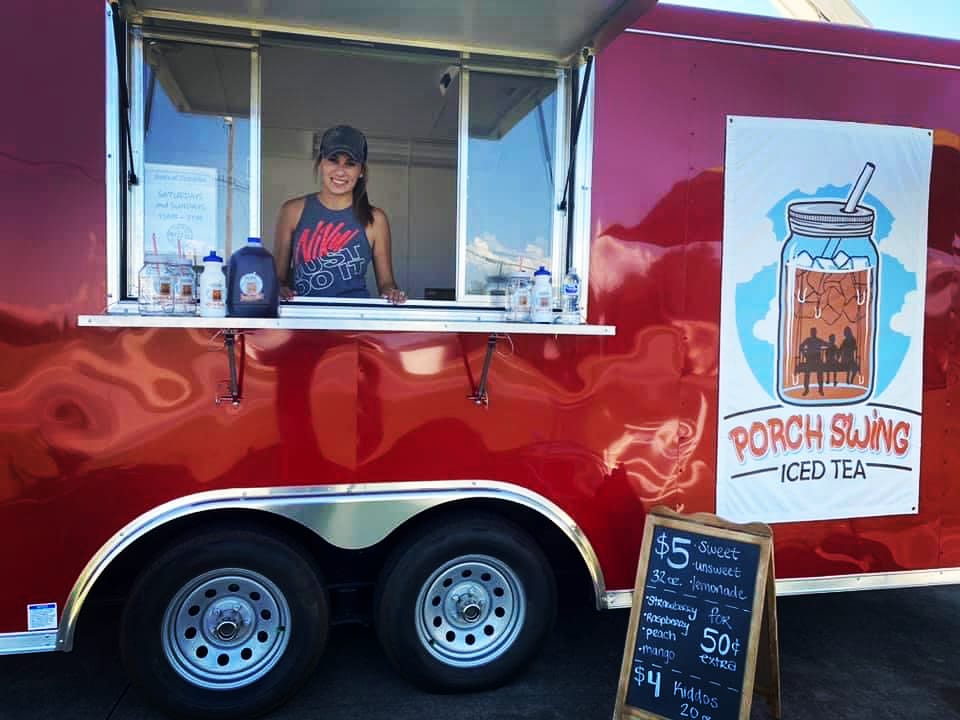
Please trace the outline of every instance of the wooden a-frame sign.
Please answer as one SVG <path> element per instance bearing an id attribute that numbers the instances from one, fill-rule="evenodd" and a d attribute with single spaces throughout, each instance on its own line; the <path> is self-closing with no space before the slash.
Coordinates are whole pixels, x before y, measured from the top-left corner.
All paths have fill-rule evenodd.
<path id="1" fill-rule="evenodd" d="M 614 720 L 749 720 L 753 693 L 763 695 L 775 719 L 781 716 L 779 661 L 772 531 L 762 523 L 736 524 L 707 513 L 684 515 L 660 506 L 647 515 L 614 713 Z"/>

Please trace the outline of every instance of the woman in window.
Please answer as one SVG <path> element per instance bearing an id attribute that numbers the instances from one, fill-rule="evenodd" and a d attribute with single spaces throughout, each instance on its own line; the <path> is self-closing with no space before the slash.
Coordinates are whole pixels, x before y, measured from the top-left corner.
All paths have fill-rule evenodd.
<path id="1" fill-rule="evenodd" d="M 287 200 L 281 208 L 277 222 L 275 254 L 282 298 L 287 299 L 295 295 L 309 297 L 368 297 L 365 274 L 372 259 L 380 295 L 395 305 L 406 301 L 406 295 L 397 285 L 393 274 L 389 223 L 385 213 L 369 203 L 366 184 L 367 141 L 363 134 L 355 128 L 340 125 L 324 132 L 315 169 L 322 183 L 320 192 Z"/>

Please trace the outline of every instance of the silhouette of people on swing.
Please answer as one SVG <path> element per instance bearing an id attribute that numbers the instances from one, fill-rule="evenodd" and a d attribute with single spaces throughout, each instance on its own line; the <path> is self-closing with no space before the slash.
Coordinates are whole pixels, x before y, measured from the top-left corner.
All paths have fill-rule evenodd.
<path id="1" fill-rule="evenodd" d="M 825 350 L 825 365 L 827 373 L 826 381 L 829 385 L 832 376 L 832 383 L 835 388 L 837 384 L 838 373 L 840 366 L 840 361 L 839 348 L 836 343 L 836 334 L 830 334 L 828 340 Z"/>
<path id="2" fill-rule="evenodd" d="M 857 353 L 857 343 L 852 332 L 851 328 L 848 326 L 844 328 L 844 337 L 839 348 L 839 368 L 846 371 L 847 375 L 847 384 L 851 384 L 859 368 Z"/>
<path id="3" fill-rule="evenodd" d="M 800 343 L 797 370 L 803 374 L 803 396 L 809 395 L 810 375 L 815 372 L 819 395 L 824 395 L 824 375 L 830 381 L 832 373 L 833 387 L 838 383 L 837 375 L 846 372 L 846 384 L 852 384 L 854 377 L 859 370 L 857 355 L 857 344 L 851 328 L 847 326 L 843 330 L 844 337 L 838 348 L 836 341 L 836 335 L 830 334 L 828 342 L 818 338 L 816 327 L 811 327 L 809 336 Z"/>
<path id="4" fill-rule="evenodd" d="M 804 374 L 804 396 L 809 395 L 810 374 L 816 372 L 820 395 L 824 395 L 824 365 L 822 353 L 829 345 L 817 336 L 817 331 L 815 327 L 811 327 L 809 336 L 800 343 L 798 369 Z"/>

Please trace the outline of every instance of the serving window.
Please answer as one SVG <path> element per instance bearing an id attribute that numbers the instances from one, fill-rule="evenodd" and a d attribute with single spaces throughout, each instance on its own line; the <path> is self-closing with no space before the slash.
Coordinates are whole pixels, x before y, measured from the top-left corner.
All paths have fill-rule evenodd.
<path id="1" fill-rule="evenodd" d="M 394 274 L 410 298 L 409 309 L 502 309 L 507 277 L 516 270 L 534 271 L 542 264 L 553 271 L 556 286 L 572 260 L 585 279 L 586 242 L 584 221 L 574 222 L 560 207 L 568 176 L 573 85 L 570 66 L 555 63 L 299 36 L 176 24 L 170 27 L 154 24 L 129 26 L 126 71 L 130 95 L 130 167 L 139 182 L 129 184 L 121 171 L 110 204 L 120 215 L 110 270 L 121 306 L 135 309 L 137 274 L 146 252 L 185 253 L 197 263 L 213 248 L 225 257 L 254 234 L 272 251 L 278 210 L 286 199 L 319 191 L 314 166 L 322 130 L 339 123 L 361 128 L 369 140 L 368 185 L 371 202 L 386 211 L 391 227 Z M 298 310 L 310 311 L 340 302 L 318 298 L 297 301 Z M 367 280 L 372 300 L 351 300 L 351 304 L 380 304 L 371 265 Z M 114 101 L 109 112 L 123 112 Z"/>
<path id="2" fill-rule="evenodd" d="M 459 77 L 441 94 L 439 80 L 456 58 L 382 52 L 374 53 L 312 46 L 308 43 L 285 44 L 262 47 L 262 183 L 263 235 L 267 247 L 273 248 L 277 215 L 284 200 L 320 190 L 314 168 L 323 129 L 344 123 L 361 129 L 368 139 L 368 191 L 371 203 L 387 212 L 391 228 L 393 268 L 398 283 L 411 298 L 455 300 L 456 276 L 455 269 L 457 222 L 457 140 L 459 124 Z M 372 297 L 378 297 L 372 267 L 368 269 L 367 285 Z"/>

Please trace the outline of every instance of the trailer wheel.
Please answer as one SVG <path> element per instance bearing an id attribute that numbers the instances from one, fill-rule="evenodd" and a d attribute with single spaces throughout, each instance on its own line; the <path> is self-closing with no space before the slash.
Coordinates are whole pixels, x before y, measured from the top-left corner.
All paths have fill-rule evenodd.
<path id="1" fill-rule="evenodd" d="M 380 578 L 375 603 L 375 616 L 378 634 L 387 657 L 402 675 L 424 689 L 441 692 L 476 690 L 500 685 L 535 656 L 552 626 L 556 611 L 556 589 L 551 567 L 535 542 L 524 531 L 494 516 L 469 515 L 450 520 L 394 551 Z"/>
<path id="2" fill-rule="evenodd" d="M 302 550 L 267 535 L 244 530 L 223 530 L 196 535 L 167 551 L 140 575 L 129 597 L 121 621 L 121 655 L 128 673 L 145 695 L 176 717 L 249 718 L 269 711 L 293 695 L 316 666 L 327 640 L 329 617 L 327 595 L 316 567 Z"/>

